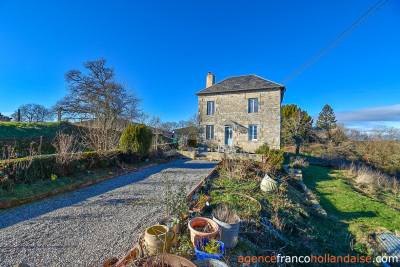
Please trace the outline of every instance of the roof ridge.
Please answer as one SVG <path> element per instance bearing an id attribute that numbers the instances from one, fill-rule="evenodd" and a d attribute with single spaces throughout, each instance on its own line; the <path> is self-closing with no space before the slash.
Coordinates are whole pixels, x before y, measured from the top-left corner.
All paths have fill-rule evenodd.
<path id="1" fill-rule="evenodd" d="M 272 81 L 264 78 L 260 76 L 253 74 L 249 74 L 252 75 L 253 75 L 257 77 L 272 83 L 276 84 L 280 86 L 285 86 L 278 83 Z"/>
<path id="2" fill-rule="evenodd" d="M 274 89 L 281 88 L 281 90 L 285 90 L 285 86 L 266 79 L 257 75 L 253 74 L 247 74 L 245 75 L 231 76 L 224 79 L 196 93 L 196 95 L 203 94 L 216 93 L 240 91 L 249 90 Z"/>

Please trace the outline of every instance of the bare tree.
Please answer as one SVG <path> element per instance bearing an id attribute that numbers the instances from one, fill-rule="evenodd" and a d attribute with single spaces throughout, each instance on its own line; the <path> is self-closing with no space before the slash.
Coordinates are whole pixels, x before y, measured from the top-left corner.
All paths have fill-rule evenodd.
<path id="1" fill-rule="evenodd" d="M 191 115 L 188 120 L 181 120 L 177 123 L 176 124 L 177 127 L 174 129 L 179 128 L 184 128 L 194 126 L 194 127 L 198 127 L 198 123 L 199 121 L 198 117 L 198 113 L 195 113 Z"/>
<path id="2" fill-rule="evenodd" d="M 187 127 L 194 126 L 194 127 L 198 127 L 199 122 L 199 118 L 198 113 L 193 113 L 195 114 L 192 114 L 187 122 Z"/>
<path id="3" fill-rule="evenodd" d="M 133 122 L 137 118 L 141 116 L 140 104 L 140 100 L 132 90 L 128 90 L 127 86 L 123 83 L 117 80 L 113 67 L 107 67 L 105 59 L 84 62 L 83 64 L 86 74 L 77 69 L 70 70 L 65 74 L 65 78 L 68 84 L 67 88 L 68 94 L 56 104 L 56 109 L 61 109 L 63 113 L 63 119 L 78 121 L 88 126 L 88 131 L 82 136 L 87 138 L 88 144 L 93 149 L 97 151 L 103 151 L 116 148 L 120 134 L 128 124 Z"/>
<path id="4" fill-rule="evenodd" d="M 43 123 L 52 120 L 54 116 L 51 110 L 46 108 L 42 105 L 37 104 L 33 103 L 29 103 L 31 104 L 26 104 L 19 107 L 21 114 L 21 122 L 34 123 L 34 122 L 39 123 Z M 18 121 L 18 113 L 16 110 L 12 115 L 14 121 Z"/>
<path id="5" fill-rule="evenodd" d="M 170 132 L 174 130 L 179 128 L 179 124 L 176 122 L 163 122 L 161 125 L 161 127 L 162 129 Z"/>

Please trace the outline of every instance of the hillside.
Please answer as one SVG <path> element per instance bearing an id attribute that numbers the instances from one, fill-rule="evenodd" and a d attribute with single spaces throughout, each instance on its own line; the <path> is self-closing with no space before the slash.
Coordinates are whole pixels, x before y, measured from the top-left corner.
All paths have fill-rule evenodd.
<path id="1" fill-rule="evenodd" d="M 33 123 L 11 122 L 0 122 L 0 138 L 18 138 L 41 137 L 39 136 L 48 137 L 55 137 L 57 132 L 61 131 L 66 132 L 75 132 L 79 131 L 79 127 L 67 122 L 55 123 L 57 122 L 47 123 Z"/>
<path id="2" fill-rule="evenodd" d="M 20 156 L 24 156 L 29 155 L 30 144 L 33 143 L 34 150 L 37 150 L 40 142 L 40 137 L 42 137 L 42 141 L 41 152 L 44 154 L 50 154 L 56 152 L 52 144 L 57 132 L 61 131 L 64 133 L 78 133 L 80 127 L 67 122 L 55 123 L 56 122 L 48 123 L 32 123 L 10 122 L 0 122 L 0 149 L 6 146 L 10 146 L 16 149 Z"/>

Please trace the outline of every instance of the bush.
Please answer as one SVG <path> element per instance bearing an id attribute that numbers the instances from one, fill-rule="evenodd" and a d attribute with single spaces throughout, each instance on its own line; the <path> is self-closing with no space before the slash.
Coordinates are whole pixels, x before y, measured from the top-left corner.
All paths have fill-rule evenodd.
<path id="1" fill-rule="evenodd" d="M 392 188 L 394 184 L 398 181 L 394 178 L 378 170 L 375 170 L 368 166 L 364 165 L 355 165 L 353 162 L 352 164 L 344 168 L 347 169 L 354 177 L 356 182 L 360 184 L 366 184 L 373 185 L 377 186 L 381 188 Z"/>
<path id="2" fill-rule="evenodd" d="M 58 155 L 54 154 L 55 155 L 46 155 L 0 161 L 0 181 L 1 179 L 0 187 L 6 189 L 10 189 L 11 185 L 24 183 L 28 183 L 39 180 L 50 180 L 52 176 L 63 177 L 63 169 L 57 168 L 57 159 Z M 119 150 L 111 150 L 100 154 L 96 152 L 87 152 L 81 153 L 76 157 L 74 157 L 74 163 L 69 166 L 73 166 L 69 172 L 69 174 L 73 174 L 84 171 L 115 166 L 121 163 L 128 163 L 130 164 L 139 162 L 139 156 L 131 153 L 124 153 Z"/>
<path id="3" fill-rule="evenodd" d="M 131 124 L 126 128 L 122 134 L 119 142 L 119 146 L 122 151 L 126 153 L 131 152 L 136 153 L 142 156 L 147 156 L 151 147 L 153 134 L 150 127 L 146 126 L 142 124 L 134 125 L 136 124 Z"/>
<path id="4" fill-rule="evenodd" d="M 284 150 L 280 149 L 272 149 L 267 153 L 268 158 L 267 162 L 273 170 L 278 170 L 282 169 L 282 165 L 284 161 Z"/>
<path id="5" fill-rule="evenodd" d="M 290 160 L 289 166 L 293 168 L 306 168 L 310 165 L 309 164 L 305 159 L 306 158 L 299 157 L 299 156 L 295 158 L 291 157 Z"/>
<path id="6" fill-rule="evenodd" d="M 188 140 L 188 146 L 191 147 L 195 148 L 197 145 L 197 140 Z"/>
<path id="7" fill-rule="evenodd" d="M 267 164 L 266 168 L 266 172 L 273 172 L 282 168 L 282 165 L 284 161 L 284 150 L 280 149 L 270 149 L 268 145 L 266 143 L 262 145 L 254 152 L 257 154 L 262 154 L 266 156 L 266 161 L 265 163 Z"/>
<path id="8" fill-rule="evenodd" d="M 255 154 L 262 154 L 267 155 L 270 149 L 268 145 L 269 144 L 264 143 L 266 144 L 261 145 L 259 148 L 258 147 L 256 151 L 255 149 Z"/>

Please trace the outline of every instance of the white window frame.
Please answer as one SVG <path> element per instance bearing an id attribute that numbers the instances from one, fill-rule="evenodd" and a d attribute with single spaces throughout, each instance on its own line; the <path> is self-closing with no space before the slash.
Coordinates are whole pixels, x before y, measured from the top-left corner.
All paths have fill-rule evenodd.
<path id="1" fill-rule="evenodd" d="M 215 101 L 207 101 L 207 115 L 214 115 L 215 111 Z"/>
<path id="2" fill-rule="evenodd" d="M 213 140 L 214 138 L 214 125 L 206 125 L 206 140 Z"/>
<path id="3" fill-rule="evenodd" d="M 249 141 L 257 141 L 258 135 L 258 126 L 256 125 L 249 125 L 249 131 L 248 133 L 249 137 Z"/>
<path id="4" fill-rule="evenodd" d="M 248 101 L 248 113 L 258 113 L 258 98 L 249 98 Z"/>

